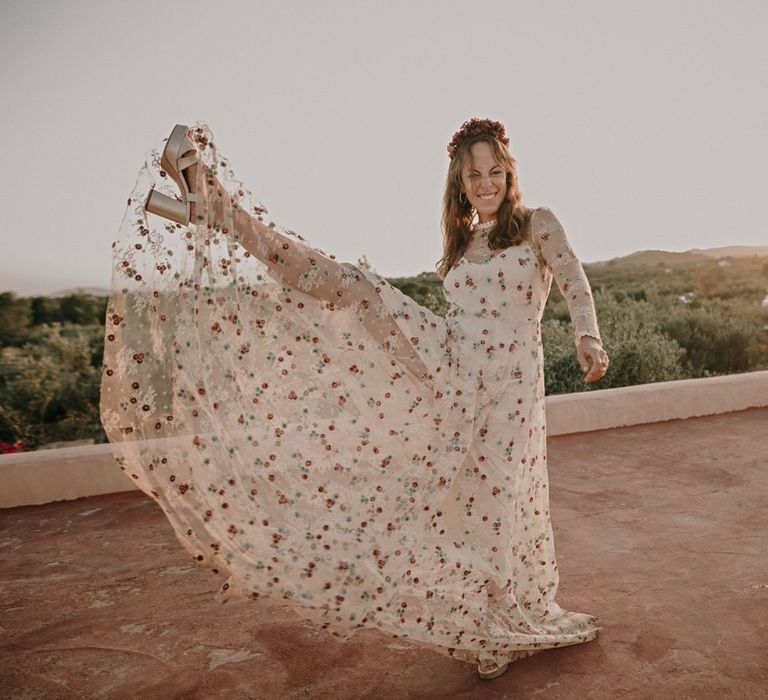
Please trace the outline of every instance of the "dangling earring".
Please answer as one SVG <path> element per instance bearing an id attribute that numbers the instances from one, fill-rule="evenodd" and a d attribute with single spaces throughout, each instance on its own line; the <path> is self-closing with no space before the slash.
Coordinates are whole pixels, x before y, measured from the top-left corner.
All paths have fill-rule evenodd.
<path id="1" fill-rule="evenodd" d="M 467 202 L 467 197 L 465 193 L 464 192 L 460 192 L 459 195 L 459 200 L 461 204 L 466 204 Z M 462 199 L 462 194 L 464 197 L 463 201 Z"/>

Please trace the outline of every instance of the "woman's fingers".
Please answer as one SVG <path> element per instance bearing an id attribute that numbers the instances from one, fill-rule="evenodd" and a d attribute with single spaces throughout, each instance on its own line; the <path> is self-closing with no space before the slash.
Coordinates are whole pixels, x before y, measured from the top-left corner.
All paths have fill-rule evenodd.
<path id="1" fill-rule="evenodd" d="M 590 347 L 585 349 L 581 352 L 579 361 L 582 371 L 587 373 L 584 378 L 586 382 L 592 382 L 598 380 L 604 376 L 607 370 L 608 362 L 607 355 L 602 348 L 594 348 Z"/>

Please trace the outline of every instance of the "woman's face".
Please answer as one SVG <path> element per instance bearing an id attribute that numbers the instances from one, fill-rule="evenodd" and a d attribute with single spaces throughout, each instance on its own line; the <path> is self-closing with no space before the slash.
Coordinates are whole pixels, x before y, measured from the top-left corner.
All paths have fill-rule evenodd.
<path id="1" fill-rule="evenodd" d="M 479 222 L 484 223 L 493 219 L 507 193 L 506 172 L 504 168 L 494 160 L 493 152 L 490 144 L 484 141 L 473 143 L 470 149 L 472 158 L 470 163 L 465 164 L 462 174 L 463 190 L 466 194 L 470 203 L 478 213 Z"/>

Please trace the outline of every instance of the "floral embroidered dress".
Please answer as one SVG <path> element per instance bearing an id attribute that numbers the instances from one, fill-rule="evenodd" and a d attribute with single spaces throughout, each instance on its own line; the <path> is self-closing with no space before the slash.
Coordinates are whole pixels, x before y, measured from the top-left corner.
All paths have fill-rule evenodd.
<path id="1" fill-rule="evenodd" d="M 119 467 L 162 507 L 179 540 L 196 561 L 224 579 L 215 597 L 224 604 L 234 596 L 269 597 L 345 639 L 359 629 L 371 627 L 468 662 L 514 660 L 545 649 L 591 641 L 601 628 L 597 616 L 563 610 L 555 600 L 558 576 L 549 506 L 540 320 L 554 278 L 568 302 L 575 334 L 600 338 L 588 280 L 555 215 L 544 207 L 533 212 L 528 240 L 499 252 L 488 250 L 485 227 L 475 226 L 470 247 L 442 282 L 451 309 L 442 318 L 414 301 L 373 271 L 343 263 L 268 219 L 268 212 L 235 177 L 227 159 L 217 152 L 209 127 L 199 122 L 193 129 L 202 160 L 213 169 L 234 203 L 221 224 L 179 225 L 147 214 L 142 207 L 151 186 L 172 195 L 176 188 L 159 168 L 162 143 L 147 152 L 115 243 L 112 293 L 107 310 L 101 416 Z"/>

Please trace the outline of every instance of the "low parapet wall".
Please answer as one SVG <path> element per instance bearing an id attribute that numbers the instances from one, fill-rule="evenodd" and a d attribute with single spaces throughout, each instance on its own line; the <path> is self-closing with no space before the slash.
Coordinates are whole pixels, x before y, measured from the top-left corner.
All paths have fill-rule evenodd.
<path id="1" fill-rule="evenodd" d="M 768 370 L 723 376 L 652 383 L 633 386 L 550 396 L 546 397 L 548 435 L 576 433 L 671 420 L 718 414 L 768 406 Z"/>
<path id="2" fill-rule="evenodd" d="M 763 371 L 709 378 L 681 380 L 550 396 L 546 397 L 547 433 L 551 436 L 607 429 L 647 423 L 726 413 L 752 408 L 768 406 L 768 371 Z M 137 489 L 132 480 L 119 469 L 109 444 L 96 444 L 0 455 L 0 508 L 39 504 Z"/>

